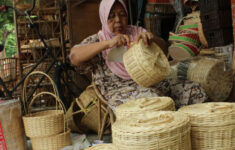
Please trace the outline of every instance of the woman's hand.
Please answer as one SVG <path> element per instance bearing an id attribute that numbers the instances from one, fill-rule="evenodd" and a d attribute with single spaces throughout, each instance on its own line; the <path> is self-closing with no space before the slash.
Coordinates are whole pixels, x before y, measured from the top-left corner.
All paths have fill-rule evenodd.
<path id="1" fill-rule="evenodd" d="M 150 32 L 144 32 L 140 33 L 137 37 L 137 41 L 140 41 L 138 40 L 143 39 L 144 43 L 148 46 L 154 41 L 154 35 Z"/>
<path id="2" fill-rule="evenodd" d="M 117 35 L 113 38 L 114 39 L 109 40 L 109 47 L 111 48 L 115 46 L 119 47 L 125 45 L 129 46 L 130 44 L 130 40 L 129 36 L 128 36 L 124 34 L 119 34 Z"/>

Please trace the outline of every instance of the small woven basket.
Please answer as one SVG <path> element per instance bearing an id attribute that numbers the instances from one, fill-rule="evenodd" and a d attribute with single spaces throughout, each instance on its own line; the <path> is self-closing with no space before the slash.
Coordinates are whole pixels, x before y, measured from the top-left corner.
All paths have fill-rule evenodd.
<path id="1" fill-rule="evenodd" d="M 165 79 L 170 73 L 170 66 L 168 61 L 165 55 L 158 45 L 157 46 L 154 42 L 148 47 L 146 47 L 142 39 L 139 42 L 131 46 L 131 48 L 126 52 L 125 53 L 123 57 L 124 64 L 127 71 L 134 81 L 141 86 L 145 87 L 149 87 Z"/>
<path id="2" fill-rule="evenodd" d="M 86 108 L 87 108 L 89 104 L 91 104 L 93 100 L 97 97 L 96 93 L 92 86 L 93 85 L 89 86 L 86 88 L 87 89 L 83 91 L 79 97 L 79 99 L 78 99 L 80 103 L 81 107 Z"/>
<path id="3" fill-rule="evenodd" d="M 184 108 L 179 109 L 179 112 L 185 113 L 190 116 L 190 122 L 192 126 L 191 135 L 192 147 L 193 149 L 204 150 L 212 150 L 216 149 L 220 150 L 231 150 L 235 149 L 235 104 L 233 103 L 226 103 L 223 102 L 219 103 L 212 103 L 196 104 L 188 106 L 182 107 Z"/>
<path id="4" fill-rule="evenodd" d="M 118 150 L 118 148 L 112 144 L 98 144 L 98 145 L 85 149 L 86 150 Z"/>
<path id="5" fill-rule="evenodd" d="M 48 92 L 43 92 L 38 94 L 32 99 L 32 100 L 30 103 L 28 109 L 29 107 L 28 115 L 27 113 L 24 117 L 23 115 L 23 120 L 26 136 L 31 137 L 29 138 L 38 137 L 43 137 L 48 136 L 55 135 L 64 131 L 65 125 L 64 126 L 65 118 L 64 120 L 65 114 L 65 108 L 63 104 L 59 98 L 53 94 Z M 31 113 L 31 109 L 32 105 L 37 98 L 41 96 L 42 95 L 50 95 L 54 97 L 57 102 L 63 110 L 50 110 L 33 113 Z"/>
<path id="6" fill-rule="evenodd" d="M 62 150 L 60 149 L 66 146 L 71 145 L 70 129 L 67 127 L 68 125 L 66 121 L 65 114 L 64 114 L 66 110 L 63 104 L 59 98 L 55 95 L 51 93 L 47 92 L 43 92 L 38 94 L 37 94 L 32 101 L 31 104 L 33 103 L 34 99 L 42 95 L 46 95 L 51 96 L 57 100 L 64 111 L 63 114 L 63 125 L 59 125 L 61 128 L 62 126 L 62 131 L 58 133 L 52 135 L 44 134 L 43 136 L 35 137 L 30 137 L 31 142 L 34 150 Z M 55 128 L 57 128 L 57 126 L 56 122 L 49 122 L 50 128 L 51 126 L 50 130 L 53 130 L 53 126 Z M 50 129 L 46 126 L 44 126 L 48 131 Z M 38 129 L 36 128 L 34 127 L 34 129 Z M 37 119 L 40 120 L 41 118 Z M 33 128 L 32 125 L 31 128 Z M 51 114 L 46 114 L 49 115 Z M 42 122 L 37 122 L 40 123 Z M 29 108 L 31 108 L 30 106 Z M 39 126 L 38 124 L 37 126 Z"/>
<path id="7" fill-rule="evenodd" d="M 162 111 L 156 112 L 149 112 L 144 113 L 132 115 L 127 118 L 122 119 L 117 121 L 113 124 L 112 129 L 113 144 L 117 146 L 119 150 L 157 150 L 155 149 L 163 150 L 167 149 L 168 150 L 191 150 L 190 132 L 190 128 L 189 117 L 183 113 L 177 112 L 169 112 L 171 111 L 166 112 Z"/>
<path id="8" fill-rule="evenodd" d="M 71 141 L 70 133 L 70 129 L 67 129 L 66 131 L 56 135 L 52 136 L 37 138 L 30 138 L 30 139 L 32 143 L 33 150 L 60 150 L 66 146 L 68 146 L 72 144 Z"/>
<path id="9" fill-rule="evenodd" d="M 116 113 L 116 119 L 119 120 L 123 118 L 125 118 L 130 115 L 142 113 L 148 111 L 158 111 L 163 110 L 168 111 L 175 111 L 175 106 L 174 102 L 171 98 L 167 97 L 152 97 L 150 98 L 143 98 L 128 102 L 128 103 L 123 104 L 119 106 L 115 109 Z"/>

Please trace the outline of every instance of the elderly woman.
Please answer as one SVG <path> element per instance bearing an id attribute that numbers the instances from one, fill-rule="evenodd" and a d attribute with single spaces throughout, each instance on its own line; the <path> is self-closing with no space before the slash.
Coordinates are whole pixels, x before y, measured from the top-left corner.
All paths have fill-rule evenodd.
<path id="1" fill-rule="evenodd" d="M 158 37 L 156 37 L 151 33 L 140 27 L 128 25 L 128 12 L 125 4 L 123 0 L 102 0 L 99 11 L 100 18 L 102 25 L 102 29 L 98 33 L 91 36 L 82 41 L 80 44 L 76 45 L 71 49 L 70 58 L 72 64 L 78 67 L 79 71 L 83 73 L 92 72 L 92 77 L 94 82 L 112 109 L 114 110 L 116 106 L 131 100 L 134 100 L 138 98 L 147 97 L 163 96 L 163 95 L 172 97 L 175 101 L 177 107 L 194 103 L 204 102 L 207 98 L 207 96 L 198 84 L 187 81 L 183 82 L 170 79 L 163 81 L 154 87 L 146 88 L 141 87 L 132 80 L 128 74 L 123 64 L 118 62 L 110 62 L 107 57 L 110 51 L 113 47 L 119 47 L 124 45 L 128 47 L 131 42 L 135 42 L 141 39 L 144 41 L 147 46 L 152 42 L 156 42 L 163 50 L 167 50 L 167 45 L 165 41 Z"/>

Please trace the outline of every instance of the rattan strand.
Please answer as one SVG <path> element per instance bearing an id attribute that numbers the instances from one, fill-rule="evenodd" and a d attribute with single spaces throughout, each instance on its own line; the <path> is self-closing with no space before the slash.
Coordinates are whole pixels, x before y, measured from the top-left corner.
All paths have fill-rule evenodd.
<path id="1" fill-rule="evenodd" d="M 191 130 L 191 134 L 192 148 L 196 150 L 234 150 L 235 148 L 235 103 L 226 103 L 223 102 L 219 103 L 212 103 L 196 104 L 188 106 L 182 107 L 184 108 L 179 109 L 180 112 L 185 113 L 190 116 L 190 122 L 192 126 Z"/>
<path id="2" fill-rule="evenodd" d="M 128 102 L 129 103 L 125 103 L 119 106 L 115 109 L 116 115 L 116 119 L 119 120 L 123 118 L 125 118 L 130 115 L 135 114 L 142 113 L 148 111 L 158 111 L 162 110 L 169 111 L 175 111 L 175 106 L 174 102 L 171 98 L 167 97 L 152 97 L 148 98 L 143 98 Z"/>
<path id="3" fill-rule="evenodd" d="M 155 149 L 162 150 L 166 150 L 164 149 L 173 150 L 191 150 L 190 131 L 189 117 L 183 113 L 166 111 L 153 112 L 149 112 L 138 114 L 132 115 L 127 118 L 123 119 L 117 121 L 113 124 L 112 129 L 113 144 L 117 146 L 121 150 L 157 150 Z"/>
<path id="4" fill-rule="evenodd" d="M 118 148 L 112 144 L 98 144 L 98 145 L 85 149 L 86 150 L 118 150 Z"/>
<path id="5" fill-rule="evenodd" d="M 141 39 L 138 43 L 132 45 L 130 49 L 124 54 L 123 59 L 125 67 L 127 71 L 134 81 L 141 86 L 146 87 L 148 87 L 154 85 L 159 82 L 165 79 L 170 73 L 170 66 L 168 61 L 162 50 L 161 50 L 159 46 L 154 43 L 153 43 L 148 47 L 146 47 L 144 43 Z"/>

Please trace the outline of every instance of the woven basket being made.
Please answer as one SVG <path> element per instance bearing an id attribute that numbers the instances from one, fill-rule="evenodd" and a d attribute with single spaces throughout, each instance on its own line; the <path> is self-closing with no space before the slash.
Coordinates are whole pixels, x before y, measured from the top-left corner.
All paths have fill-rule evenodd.
<path id="1" fill-rule="evenodd" d="M 217 103 L 211 102 L 213 103 L 196 104 L 188 106 L 182 108 L 178 111 L 187 114 L 190 118 L 190 122 L 192 126 L 191 134 L 192 148 L 198 150 L 233 150 L 235 149 L 235 103 L 231 103 L 217 102 Z"/>
<path id="2" fill-rule="evenodd" d="M 118 148 L 112 144 L 98 144 L 98 145 L 85 149 L 86 150 L 118 150 Z"/>
<path id="3" fill-rule="evenodd" d="M 174 102 L 171 98 L 167 97 L 152 97 L 148 98 L 142 98 L 125 103 L 119 106 L 115 109 L 116 113 L 116 119 L 119 120 L 123 118 L 125 118 L 130 115 L 135 114 L 142 113 L 148 111 L 158 111 L 163 110 L 168 111 L 175 111 L 175 106 Z"/>
<path id="4" fill-rule="evenodd" d="M 112 127 L 112 132 L 113 144 L 117 146 L 119 150 L 167 150 L 191 150 L 190 131 L 190 127 L 189 118 L 186 114 L 178 112 L 164 111 L 152 112 L 149 111 L 144 113 L 132 115 L 127 118 L 122 119 L 115 122 Z"/>
<path id="5" fill-rule="evenodd" d="M 165 55 L 158 45 L 154 43 L 153 43 L 148 47 L 147 48 L 142 39 L 137 43 L 132 45 L 128 51 L 124 53 L 123 59 L 125 67 L 127 71 L 134 81 L 141 86 L 146 87 L 148 87 L 154 85 L 163 80 L 170 74 L 170 66 L 168 61 Z"/>
<path id="6" fill-rule="evenodd" d="M 227 99 L 230 94 L 233 85 L 232 78 L 232 71 L 230 70 L 226 70 L 226 64 L 221 60 L 216 59 L 207 57 L 195 57 L 192 59 L 190 59 L 176 63 L 171 64 L 172 73 L 170 77 L 178 79 L 181 76 L 185 76 L 184 80 L 185 79 L 199 83 L 203 88 L 208 96 L 212 101 L 223 101 Z"/>
<path id="7" fill-rule="evenodd" d="M 53 94 L 48 92 L 44 92 L 37 94 L 32 100 L 29 105 L 29 114 L 27 114 L 24 116 L 23 117 L 23 121 L 25 129 L 26 136 L 31 137 L 29 138 L 38 137 L 43 137 L 48 136 L 55 135 L 64 131 L 65 125 L 65 114 L 64 114 L 66 110 L 63 104 L 59 98 Z M 32 105 L 36 99 L 37 99 L 42 95 L 49 95 L 54 97 L 58 104 L 59 103 L 60 104 L 60 108 L 62 108 L 62 110 L 49 110 L 33 113 L 31 113 L 31 109 Z"/>

